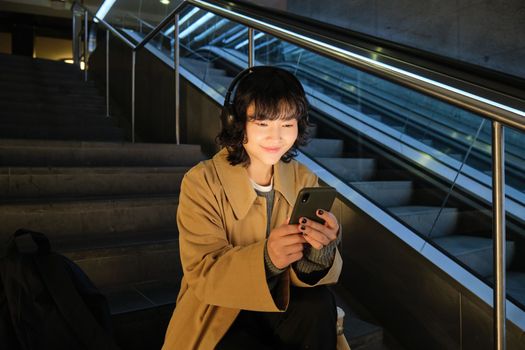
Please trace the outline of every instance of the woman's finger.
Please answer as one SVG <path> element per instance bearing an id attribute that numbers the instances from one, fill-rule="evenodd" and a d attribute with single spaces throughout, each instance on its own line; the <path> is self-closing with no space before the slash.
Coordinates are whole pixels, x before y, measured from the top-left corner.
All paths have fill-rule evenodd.
<path id="1" fill-rule="evenodd" d="M 322 210 L 323 209 L 319 209 L 315 212 L 317 216 L 324 220 L 326 225 L 331 228 L 337 230 L 339 229 L 339 225 L 336 217 L 331 212 Z"/>
<path id="2" fill-rule="evenodd" d="M 305 218 L 301 218 L 300 221 L 300 226 L 306 226 L 327 236 L 330 241 L 336 239 L 338 230 L 330 228 L 330 227 L 324 224 L 321 224 L 309 219 Z"/>
<path id="3" fill-rule="evenodd" d="M 324 233 L 316 230 L 309 226 L 305 225 L 300 225 L 300 229 L 303 234 L 303 236 L 306 240 L 308 236 L 312 238 L 316 241 L 323 245 L 323 246 L 329 244 L 332 240 Z"/>

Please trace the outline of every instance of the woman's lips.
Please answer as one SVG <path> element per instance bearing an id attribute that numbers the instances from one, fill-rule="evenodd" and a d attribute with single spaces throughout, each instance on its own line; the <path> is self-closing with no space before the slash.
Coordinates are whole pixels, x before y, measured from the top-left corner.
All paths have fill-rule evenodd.
<path id="1" fill-rule="evenodd" d="M 278 153 L 280 151 L 281 147 L 266 147 L 262 146 L 263 150 L 267 151 L 265 152 L 274 153 Z"/>

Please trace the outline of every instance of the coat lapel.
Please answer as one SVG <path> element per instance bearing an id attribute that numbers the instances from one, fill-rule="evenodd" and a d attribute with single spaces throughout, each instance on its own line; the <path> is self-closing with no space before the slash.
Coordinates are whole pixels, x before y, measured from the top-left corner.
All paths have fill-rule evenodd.
<path id="1" fill-rule="evenodd" d="M 227 159 L 228 153 L 225 147 L 213 157 L 213 162 L 217 172 L 219 179 L 226 194 L 227 198 L 233 209 L 236 219 L 239 220 L 244 218 L 253 204 L 257 196 L 249 180 L 248 174 L 245 168 L 240 164 L 234 166 L 230 165 Z"/>
<path id="2" fill-rule="evenodd" d="M 274 187 L 276 191 L 281 193 L 281 194 L 285 199 L 288 203 L 290 207 L 293 207 L 297 191 L 295 181 L 295 175 L 292 163 L 285 163 L 281 161 L 274 166 Z"/>

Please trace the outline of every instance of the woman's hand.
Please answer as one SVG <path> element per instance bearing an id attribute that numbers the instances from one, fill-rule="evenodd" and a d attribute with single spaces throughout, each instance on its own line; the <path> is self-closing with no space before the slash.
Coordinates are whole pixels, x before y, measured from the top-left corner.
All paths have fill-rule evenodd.
<path id="1" fill-rule="evenodd" d="M 267 248 L 268 254 L 274 266 L 280 269 L 284 269 L 292 263 L 301 259 L 303 255 L 303 244 L 307 242 L 299 230 L 297 225 L 290 225 L 286 223 L 272 230 L 269 235 L 267 243 Z"/>
<path id="2" fill-rule="evenodd" d="M 304 239 L 313 247 L 318 250 L 321 249 L 336 239 L 339 232 L 339 225 L 336 217 L 330 212 L 318 209 L 316 213 L 317 216 L 325 221 L 325 223 L 321 224 L 304 217 L 300 218 L 298 228 L 303 234 Z"/>

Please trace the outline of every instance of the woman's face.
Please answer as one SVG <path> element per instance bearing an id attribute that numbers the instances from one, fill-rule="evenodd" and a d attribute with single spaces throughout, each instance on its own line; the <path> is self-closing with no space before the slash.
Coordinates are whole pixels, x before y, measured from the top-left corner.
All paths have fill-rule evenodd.
<path id="1" fill-rule="evenodd" d="M 247 142 L 243 145 L 250 159 L 250 164 L 257 166 L 271 166 L 277 163 L 286 152 L 292 147 L 298 136 L 298 125 L 296 119 L 284 120 L 285 119 L 269 120 L 254 120 L 255 110 L 254 104 L 251 104 L 247 110 L 246 134 Z"/>

